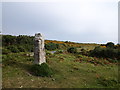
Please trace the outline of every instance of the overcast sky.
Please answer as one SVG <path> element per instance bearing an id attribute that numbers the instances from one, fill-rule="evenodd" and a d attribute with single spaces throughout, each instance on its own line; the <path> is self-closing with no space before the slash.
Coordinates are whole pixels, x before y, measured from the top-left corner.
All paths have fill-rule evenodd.
<path id="1" fill-rule="evenodd" d="M 38 32 L 42 33 L 44 35 L 45 39 L 54 40 L 69 41 L 73 41 L 83 43 L 104 43 L 112 41 L 112 42 L 117 43 L 118 41 L 118 0 L 69 0 L 62 0 L 58 2 L 53 0 L 50 2 L 3 2 L 2 5 L 2 33 L 4 34 L 17 35 L 33 35 Z"/>

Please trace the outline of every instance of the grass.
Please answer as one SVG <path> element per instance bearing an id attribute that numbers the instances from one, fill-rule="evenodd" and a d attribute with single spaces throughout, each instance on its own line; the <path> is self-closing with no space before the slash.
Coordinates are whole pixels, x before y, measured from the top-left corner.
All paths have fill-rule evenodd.
<path id="1" fill-rule="evenodd" d="M 113 88 L 119 87 L 118 76 L 118 67 L 115 63 L 104 65 L 99 64 L 95 65 L 94 63 L 89 62 L 89 60 L 91 57 L 82 56 L 81 60 L 83 61 L 81 62 L 79 62 L 75 60 L 80 60 L 80 57 L 73 54 L 66 53 L 62 53 L 49 55 L 46 56 L 47 62 L 52 69 L 53 69 L 54 73 L 51 77 L 42 77 L 34 76 L 29 73 L 29 70 L 33 64 L 33 57 L 29 56 L 26 56 L 26 53 L 11 53 L 7 55 L 3 55 L 3 63 L 2 68 L 3 74 L 2 72 L 3 83 L 2 81 L 3 88 L 110 88 L 108 87 Z"/>

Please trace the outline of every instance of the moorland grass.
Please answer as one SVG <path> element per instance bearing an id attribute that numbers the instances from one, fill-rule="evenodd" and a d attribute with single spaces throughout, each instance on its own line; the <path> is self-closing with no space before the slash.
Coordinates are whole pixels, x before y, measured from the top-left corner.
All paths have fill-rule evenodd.
<path id="1" fill-rule="evenodd" d="M 4 72 L 2 73 L 3 83 L 2 81 L 3 88 L 110 88 L 108 87 L 113 88 L 119 87 L 118 76 L 118 65 L 111 63 L 102 65 L 98 63 L 99 64 L 96 64 L 89 62 L 89 59 L 91 59 L 91 57 L 82 56 L 82 59 L 81 56 L 76 56 L 73 54 L 67 53 L 51 54 L 46 56 L 47 62 L 52 69 L 54 73 L 51 77 L 41 77 L 35 76 L 33 75 L 29 72 L 31 67 L 33 64 L 33 57 L 25 55 L 27 54 L 25 53 L 9 53 L 11 54 L 4 55 L 2 56 L 3 60 L 2 71 Z M 97 59 L 96 57 L 95 59 Z"/>

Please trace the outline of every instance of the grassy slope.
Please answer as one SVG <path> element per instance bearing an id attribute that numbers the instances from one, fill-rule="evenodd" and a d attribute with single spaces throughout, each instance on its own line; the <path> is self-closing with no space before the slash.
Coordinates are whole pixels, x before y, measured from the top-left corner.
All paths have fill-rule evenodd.
<path id="1" fill-rule="evenodd" d="M 118 87 L 118 85 L 116 84 L 118 76 L 118 66 L 114 64 L 107 65 L 101 66 L 103 65 L 99 65 L 95 66 L 94 64 L 87 62 L 75 62 L 75 60 L 79 58 L 76 57 L 72 54 L 56 54 L 47 56 L 47 62 L 54 71 L 56 73 L 51 77 L 41 77 L 31 76 L 33 75 L 29 74 L 29 70 L 31 66 L 33 63 L 33 57 L 26 56 L 25 53 L 17 53 L 15 54 L 3 55 L 3 77 L 3 87 L 8 88 L 33 88 L 31 87 L 38 88 L 42 88 L 40 87 L 47 88 L 45 87 L 54 88 L 68 88 L 66 87 L 75 88 L 91 88 L 96 87 L 94 88 L 111 87 Z M 104 79 L 106 80 L 103 80 Z"/>

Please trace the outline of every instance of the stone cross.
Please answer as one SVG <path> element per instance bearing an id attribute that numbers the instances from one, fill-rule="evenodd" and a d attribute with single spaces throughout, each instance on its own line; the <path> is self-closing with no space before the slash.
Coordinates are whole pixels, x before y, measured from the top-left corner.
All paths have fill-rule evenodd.
<path id="1" fill-rule="evenodd" d="M 34 63 L 37 64 L 41 64 L 46 62 L 45 53 L 44 43 L 44 39 L 41 33 L 37 33 L 36 35 L 35 33 L 34 46 L 34 60 L 35 58 Z"/>

